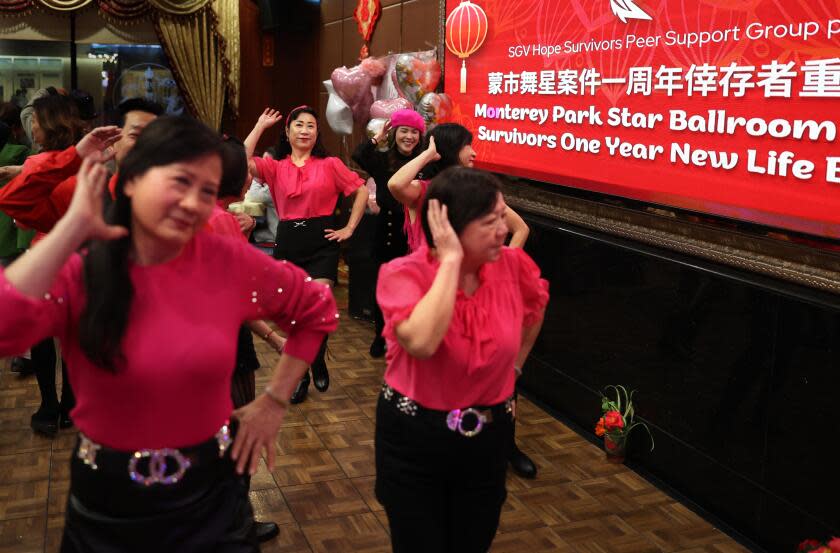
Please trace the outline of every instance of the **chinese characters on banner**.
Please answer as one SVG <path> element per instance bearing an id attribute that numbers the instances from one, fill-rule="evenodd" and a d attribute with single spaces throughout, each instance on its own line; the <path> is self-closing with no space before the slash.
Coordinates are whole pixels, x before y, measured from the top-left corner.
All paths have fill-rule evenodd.
<path id="1" fill-rule="evenodd" d="M 659 0 L 447 0 L 447 14 L 481 10 L 487 17 L 487 38 L 479 49 L 469 54 L 467 91 L 461 92 L 464 59 L 447 51 L 445 88 L 453 101 L 453 119 L 472 130 L 480 167 L 499 172 L 750 221 L 840 239 L 840 9 L 836 3 L 815 3 L 804 0 L 727 0 L 723 2 Z M 460 31 L 452 25 L 464 16 L 451 18 L 447 26 L 447 47 Z"/>

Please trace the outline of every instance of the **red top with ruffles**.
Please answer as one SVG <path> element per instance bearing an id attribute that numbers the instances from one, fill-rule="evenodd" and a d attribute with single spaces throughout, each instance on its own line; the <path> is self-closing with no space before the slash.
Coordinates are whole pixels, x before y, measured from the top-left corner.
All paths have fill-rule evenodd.
<path id="1" fill-rule="evenodd" d="M 66 212 L 72 199 L 77 180 L 76 175 L 81 165 L 81 160 L 74 145 L 64 150 L 44 152 L 29 157 L 25 161 L 21 172 L 6 185 L 0 189 L 0 210 L 8 215 L 24 226 L 46 235 Z M 109 181 L 108 186 L 113 198 L 118 175 L 114 174 Z"/>
<path id="2" fill-rule="evenodd" d="M 303 166 L 297 167 L 288 156 L 280 161 L 258 157 L 253 158 L 257 171 L 259 180 L 269 185 L 276 209 L 282 220 L 294 220 L 328 216 L 334 214 L 339 194 L 350 195 L 363 185 L 364 181 L 355 173 L 346 167 L 338 157 L 319 158 L 315 157 L 308 158 Z"/>
<path id="3" fill-rule="evenodd" d="M 271 319 L 289 335 L 285 353 L 312 362 L 325 335 L 337 328 L 336 304 L 328 287 L 314 281 L 293 264 L 275 260 L 240 240 L 200 231 L 177 258 L 165 263 L 151 266 L 130 265 L 130 277 L 135 291 L 122 344 L 124 358 L 115 374 L 89 362 L 78 343 L 79 319 L 85 303 L 82 256 L 74 253 L 60 271 L 47 296 L 36 300 L 19 292 L 0 271 L 0 313 L 9 314 L 0 318 L 0 356 L 16 353 L 49 336 L 59 336 L 77 403 L 71 414 L 78 428 L 94 441 L 119 450 L 131 451 L 143 448 L 182 447 L 197 444 L 213 436 L 232 413 L 230 384 L 235 362 L 238 329 L 246 320 Z"/>
<path id="4" fill-rule="evenodd" d="M 480 285 L 471 297 L 458 290 L 452 319 L 444 339 L 436 352 L 428 359 L 418 359 L 408 354 L 397 342 L 395 327 L 410 316 L 414 308 L 431 287 L 440 264 L 425 245 L 418 250 L 382 266 L 378 280 L 377 299 L 385 319 L 384 336 L 387 342 L 387 365 L 385 380 L 391 387 L 425 407 L 445 411 L 472 406 L 488 406 L 503 402 L 513 394 L 515 378 L 514 363 L 521 344 L 522 329 L 537 323 L 548 300 L 548 282 L 540 277 L 539 269 L 530 257 L 520 249 L 504 247 L 497 261 L 484 264 L 479 271 Z"/>

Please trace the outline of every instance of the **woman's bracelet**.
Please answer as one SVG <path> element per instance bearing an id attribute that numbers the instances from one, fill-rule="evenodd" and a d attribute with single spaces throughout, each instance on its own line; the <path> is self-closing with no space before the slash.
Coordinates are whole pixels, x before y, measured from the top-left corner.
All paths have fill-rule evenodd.
<path id="1" fill-rule="evenodd" d="M 279 405 L 282 409 L 288 409 L 289 405 L 287 401 L 282 399 L 278 396 L 275 393 L 271 388 L 270 384 L 269 386 L 266 386 L 264 393 L 273 401 Z"/>

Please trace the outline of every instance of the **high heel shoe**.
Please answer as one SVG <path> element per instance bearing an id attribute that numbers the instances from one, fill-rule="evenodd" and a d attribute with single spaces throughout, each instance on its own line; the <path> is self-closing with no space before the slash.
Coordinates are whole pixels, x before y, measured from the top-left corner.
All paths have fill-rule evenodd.
<path id="1" fill-rule="evenodd" d="M 58 430 L 58 414 L 54 414 L 47 412 L 42 412 L 40 409 L 31 416 L 30 426 L 35 432 L 51 438 L 56 437 Z"/>
<path id="2" fill-rule="evenodd" d="M 295 390 L 291 396 L 289 402 L 292 404 L 298 404 L 304 401 L 308 394 L 308 390 L 310 382 L 309 372 L 307 372 L 302 378 L 299 382 Z"/>
<path id="3" fill-rule="evenodd" d="M 386 351 L 386 343 L 384 337 L 380 336 L 376 336 L 372 342 L 370 347 L 369 352 L 372 358 L 380 358 L 384 356 Z"/>
<path id="4" fill-rule="evenodd" d="M 314 361 L 311 366 L 311 370 L 314 383 L 316 389 L 321 392 L 326 392 L 330 385 L 329 374 L 325 361 L 322 356 L 321 358 Z"/>

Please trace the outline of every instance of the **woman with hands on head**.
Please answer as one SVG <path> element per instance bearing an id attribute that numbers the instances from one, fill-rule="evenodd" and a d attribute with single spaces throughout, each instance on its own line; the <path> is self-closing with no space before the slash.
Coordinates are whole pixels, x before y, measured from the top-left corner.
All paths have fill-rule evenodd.
<path id="1" fill-rule="evenodd" d="M 214 207 L 223 172 L 225 151 L 218 135 L 200 123 L 186 118 L 161 118 L 150 124 L 121 164 L 115 200 L 102 218 L 107 169 L 89 157 L 82 162 L 74 195 L 67 213 L 44 239 L 0 274 L 0 311 L 21 313 L 17 320 L 0 319 L 0 355 L 23 348 L 46 336 L 59 336 L 78 401 L 72 415 L 81 433 L 71 460 L 71 479 L 62 551 L 258 551 L 252 537 L 253 519 L 242 474 L 255 474 L 263 450 L 270 468 L 275 460 L 274 440 L 287 408 L 287 400 L 326 334 L 337 327 L 334 298 L 290 263 L 276 262 L 244 243 L 202 231 Z M 231 379 L 235 356 L 237 329 L 244 321 L 271 318 L 289 337 L 269 386 L 255 401 L 231 413 Z M 227 424 L 232 415 L 239 425 Z"/>
<path id="2" fill-rule="evenodd" d="M 548 296 L 546 281 L 540 278 L 537 266 L 521 249 L 503 246 L 507 236 L 506 207 L 496 177 L 470 168 L 450 168 L 432 179 L 419 212 L 426 243 L 410 254 L 382 266 L 376 296 L 386 320 L 384 334 L 388 343 L 385 383 L 376 408 L 376 496 L 387 511 L 394 553 L 435 552 L 486 553 L 493 539 L 506 495 L 505 480 L 509 451 L 512 446 L 516 368 L 522 366 L 539 333 Z"/>
<path id="3" fill-rule="evenodd" d="M 391 179 L 388 185 L 394 196 L 405 206 L 406 214 L 405 229 L 411 250 L 415 250 L 425 243 L 425 237 L 417 211 L 423 202 L 430 179 L 442 171 L 450 167 L 473 167 L 476 154 L 471 145 L 473 137 L 469 130 L 459 124 L 448 123 L 437 126 L 427 134 L 427 147 L 413 160 L 402 167 Z M 510 232 L 509 247 L 523 248 L 529 234 L 529 229 L 526 223 L 514 210 L 506 206 L 504 216 L 506 224 Z M 509 460 L 512 468 L 522 477 L 533 479 L 537 474 L 537 466 L 525 453 L 521 451 L 514 441 Z M 414 179 L 419 172 L 423 175 L 420 179 Z"/>
<path id="4" fill-rule="evenodd" d="M 426 146 L 422 152 L 399 169 L 388 182 L 388 187 L 395 198 L 405 206 L 405 230 L 411 252 L 418 249 L 425 241 L 417 211 L 422 204 L 430 180 L 437 174 L 450 167 L 473 167 L 476 156 L 471 144 L 473 139 L 472 133 L 461 125 L 454 123 L 445 123 L 436 126 L 426 134 Z M 511 236 L 509 246 L 514 247 L 523 247 L 530 231 L 521 217 L 510 208 L 506 206 L 505 217 Z"/>
<path id="5" fill-rule="evenodd" d="M 313 108 L 304 105 L 292 109 L 285 120 L 285 126 L 277 148 L 277 160 L 253 156 L 255 149 L 263 132 L 283 120 L 282 115 L 274 109 L 266 109 L 245 141 L 246 151 L 253 176 L 269 185 L 280 220 L 278 224 L 274 257 L 290 261 L 299 266 L 326 289 L 337 282 L 339 243 L 349 239 L 362 218 L 367 202 L 367 191 L 361 178 L 349 169 L 336 157 L 330 156 L 322 145 L 317 114 Z M 329 375 L 325 359 L 326 337 L 311 367 L 312 379 L 307 371 L 291 398 L 292 403 L 304 402 L 311 378 L 319 391 L 325 392 L 329 385 Z M 341 194 L 348 196 L 355 195 L 348 223 L 343 228 L 337 229 L 335 211 Z"/>

